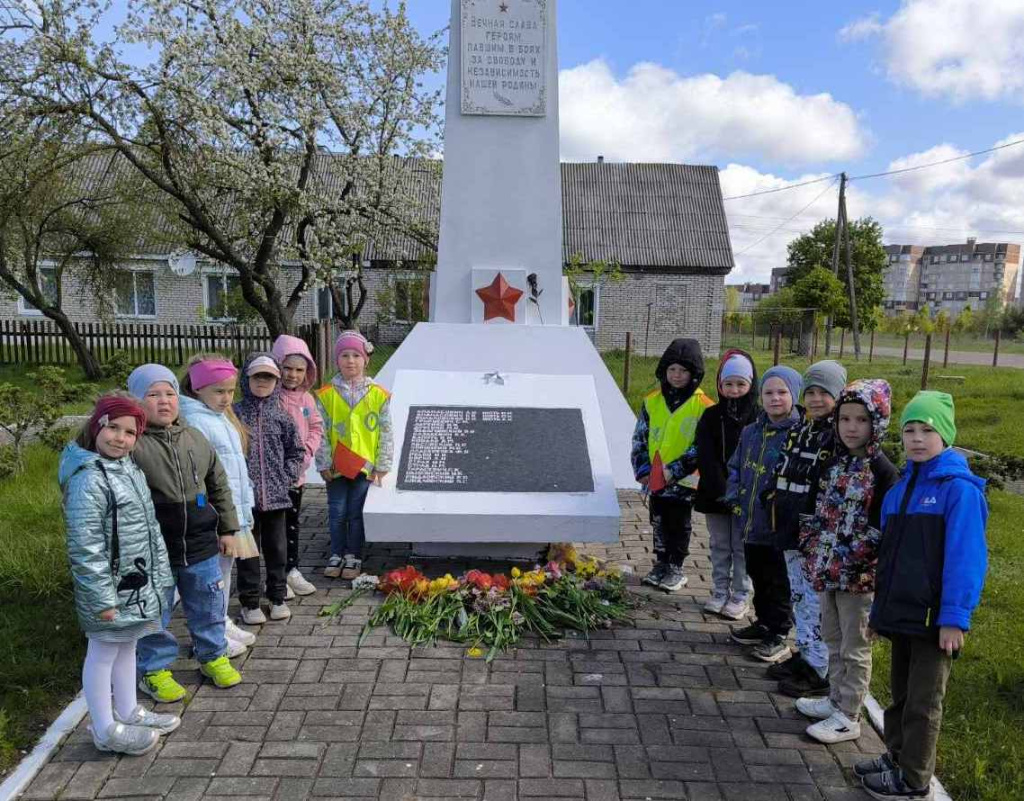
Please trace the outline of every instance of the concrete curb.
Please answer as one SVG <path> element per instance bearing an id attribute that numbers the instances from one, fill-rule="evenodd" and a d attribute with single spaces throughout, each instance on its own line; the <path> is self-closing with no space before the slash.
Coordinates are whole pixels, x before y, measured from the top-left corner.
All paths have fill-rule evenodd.
<path id="1" fill-rule="evenodd" d="M 867 693 L 864 703 L 870 722 L 881 737 L 883 735 L 884 727 L 883 709 L 871 693 Z M 933 792 L 932 797 L 933 801 L 954 801 L 948 793 L 937 776 L 933 776 L 932 783 L 932 788 Z M 2 796 L 0 796 L 0 801 L 3 801 Z"/>
<path id="2" fill-rule="evenodd" d="M 0 801 L 14 801 L 28 786 L 45 765 L 64 740 L 76 727 L 87 713 L 87 705 L 83 694 L 79 693 L 68 705 L 49 727 L 30 753 L 0 785 Z"/>

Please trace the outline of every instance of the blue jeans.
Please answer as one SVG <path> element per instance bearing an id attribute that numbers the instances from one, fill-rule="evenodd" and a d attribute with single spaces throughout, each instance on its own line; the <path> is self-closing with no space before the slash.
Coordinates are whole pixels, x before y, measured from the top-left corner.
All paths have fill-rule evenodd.
<path id="1" fill-rule="evenodd" d="M 331 544 L 331 554 L 341 556 L 350 554 L 361 559 L 365 535 L 363 516 L 362 512 L 371 483 L 365 476 L 361 475 L 353 479 L 339 477 L 327 483 L 328 513 Z"/>
<path id="2" fill-rule="evenodd" d="M 200 663 L 207 663 L 225 654 L 227 649 L 225 634 L 225 600 L 219 555 L 195 564 L 171 567 L 176 584 L 166 589 L 162 630 L 139 640 L 137 646 L 137 667 L 140 675 L 169 668 L 178 657 L 178 644 L 174 635 L 168 630 L 174 603 L 175 586 L 179 593 L 187 627 L 191 635 L 196 657 Z"/>

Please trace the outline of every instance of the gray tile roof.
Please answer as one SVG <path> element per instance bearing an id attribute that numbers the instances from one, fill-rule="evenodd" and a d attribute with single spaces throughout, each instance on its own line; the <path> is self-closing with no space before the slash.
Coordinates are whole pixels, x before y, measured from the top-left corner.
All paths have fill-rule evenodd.
<path id="1" fill-rule="evenodd" d="M 565 261 L 579 253 L 586 261 L 618 260 L 626 270 L 677 273 L 727 274 L 734 264 L 717 167 L 673 164 L 592 163 L 561 164 Z M 406 197 L 406 205 L 422 222 L 418 227 L 422 236 L 412 236 L 382 222 L 369 242 L 363 257 L 374 261 L 431 260 L 436 254 L 436 240 L 440 217 L 441 163 L 427 160 L 396 158 L 385 168 L 383 180 L 398 182 Z M 141 202 L 139 212 L 139 253 L 158 255 L 172 252 L 177 247 L 168 235 L 171 229 L 157 209 Z M 117 157 L 99 156 L 87 168 L 89 180 L 103 180 L 116 173 L 124 175 L 128 165 Z M 315 178 L 326 185 L 341 184 L 342 179 L 329 156 L 318 165 Z M 286 228 L 279 241 L 289 242 L 292 229 Z"/>

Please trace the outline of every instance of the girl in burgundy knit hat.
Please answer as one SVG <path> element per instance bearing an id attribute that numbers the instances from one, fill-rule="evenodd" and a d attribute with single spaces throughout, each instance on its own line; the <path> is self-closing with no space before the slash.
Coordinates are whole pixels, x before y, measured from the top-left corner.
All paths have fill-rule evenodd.
<path id="1" fill-rule="evenodd" d="M 79 621 L 89 643 L 81 677 L 90 715 L 93 740 L 99 750 L 138 755 L 156 748 L 160 735 L 173 731 L 181 722 L 177 716 L 150 712 L 136 702 L 136 641 L 160 629 L 166 587 L 173 585 L 170 563 L 144 475 L 131 459 L 131 453 L 146 424 L 146 413 L 134 399 L 120 392 L 101 397 L 78 437 L 63 450 L 58 477 L 62 488 L 68 552 Z"/>

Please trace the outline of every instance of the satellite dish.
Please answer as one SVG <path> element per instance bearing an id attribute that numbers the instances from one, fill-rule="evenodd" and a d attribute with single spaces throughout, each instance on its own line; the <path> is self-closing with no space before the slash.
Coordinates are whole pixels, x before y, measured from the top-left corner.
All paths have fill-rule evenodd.
<path id="1" fill-rule="evenodd" d="M 187 277 L 195 272 L 197 265 L 197 260 L 196 256 L 193 252 L 186 250 L 180 250 L 174 252 L 168 256 L 168 265 L 173 274 L 179 277 Z"/>

